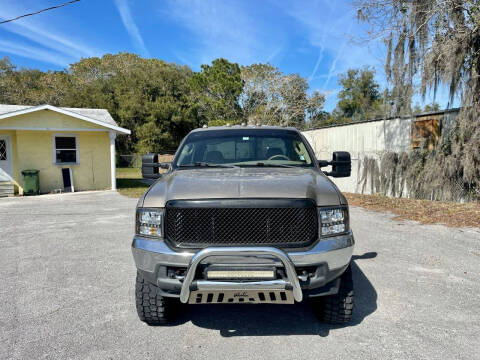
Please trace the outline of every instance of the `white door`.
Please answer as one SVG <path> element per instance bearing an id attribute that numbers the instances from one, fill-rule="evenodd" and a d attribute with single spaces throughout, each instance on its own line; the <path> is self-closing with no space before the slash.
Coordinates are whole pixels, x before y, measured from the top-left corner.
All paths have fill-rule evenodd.
<path id="1" fill-rule="evenodd" d="M 11 140 L 9 135 L 0 135 L 0 181 L 13 181 L 13 164 L 11 146 Z"/>

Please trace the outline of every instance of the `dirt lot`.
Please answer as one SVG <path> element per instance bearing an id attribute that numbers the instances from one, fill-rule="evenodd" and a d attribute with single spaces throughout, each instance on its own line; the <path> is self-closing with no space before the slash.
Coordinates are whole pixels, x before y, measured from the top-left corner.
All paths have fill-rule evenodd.
<path id="1" fill-rule="evenodd" d="M 332 326 L 319 323 L 306 303 L 289 306 L 244 305 L 200 306 L 188 307 L 175 325 L 166 327 L 148 327 L 137 319 L 134 303 L 134 287 L 135 269 L 130 250 L 136 201 L 112 191 L 0 199 L 0 359 L 66 358 L 83 359 L 157 358 L 172 359 L 245 359 L 268 358 L 311 359 L 407 359 L 477 359 L 480 352 L 480 299 L 480 228 L 450 228 L 440 225 L 423 225 L 407 220 L 392 221 L 392 215 L 352 207 L 351 219 L 356 241 L 353 269 L 356 289 L 356 306 L 352 323 L 346 326 Z"/>
<path id="2" fill-rule="evenodd" d="M 440 201 L 421 200 L 401 198 L 393 198 L 377 195 L 364 195 L 360 194 L 346 193 L 349 204 L 371 210 L 383 212 L 391 212 L 396 215 L 394 219 L 399 220 L 412 220 L 417 221 L 423 224 L 443 224 L 454 227 L 478 227 L 480 224 L 480 203 L 463 203 Z"/>

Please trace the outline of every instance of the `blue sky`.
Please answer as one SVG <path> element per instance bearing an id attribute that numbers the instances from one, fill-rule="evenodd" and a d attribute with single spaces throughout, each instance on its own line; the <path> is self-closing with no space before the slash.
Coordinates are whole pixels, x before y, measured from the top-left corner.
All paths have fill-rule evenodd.
<path id="1" fill-rule="evenodd" d="M 348 69 L 368 65 L 377 68 L 377 81 L 384 87 L 383 63 L 386 48 L 380 43 L 362 41 L 366 34 L 367 26 L 357 22 L 351 1 L 337 0 L 300 1 L 200 0 L 185 1 L 181 0 L 82 0 L 75 4 L 9 23 L 0 25 L 0 57 L 9 56 L 15 65 L 46 70 L 60 70 L 83 57 L 96 56 L 123 51 L 137 53 L 144 57 L 153 57 L 190 66 L 194 70 L 218 57 L 223 57 L 243 65 L 268 61 L 285 73 L 298 73 L 309 80 L 310 91 L 319 90 L 327 94 L 326 109 L 330 111 L 336 105 L 338 89 L 337 76 Z M 4 0 L 0 9 L 0 18 L 5 19 L 61 3 L 66 0 Z"/>

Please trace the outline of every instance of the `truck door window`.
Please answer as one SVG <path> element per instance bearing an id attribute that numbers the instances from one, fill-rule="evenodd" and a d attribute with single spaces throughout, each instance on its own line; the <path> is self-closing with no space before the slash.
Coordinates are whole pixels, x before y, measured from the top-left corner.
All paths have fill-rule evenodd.
<path id="1" fill-rule="evenodd" d="M 194 148 L 193 144 L 186 144 L 183 148 L 179 156 L 179 158 L 178 162 L 181 164 L 187 164 L 192 162 L 192 157 Z"/>
<path id="2" fill-rule="evenodd" d="M 303 142 L 301 142 L 297 140 L 293 140 L 292 142 L 294 151 L 292 160 L 299 161 L 303 161 L 310 165 L 311 161 L 311 160 L 308 154 L 308 152 Z"/>

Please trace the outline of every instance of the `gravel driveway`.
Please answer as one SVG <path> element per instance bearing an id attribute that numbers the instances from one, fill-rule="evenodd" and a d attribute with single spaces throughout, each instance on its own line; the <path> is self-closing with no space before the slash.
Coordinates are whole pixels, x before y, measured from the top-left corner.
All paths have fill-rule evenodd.
<path id="1" fill-rule="evenodd" d="M 480 349 L 480 229 L 451 229 L 438 225 L 430 226 L 390 220 L 392 216 L 351 208 L 351 220 L 357 243 L 353 266 L 356 296 L 356 306 L 352 323 L 347 326 L 332 326 L 318 323 L 307 304 L 289 306 L 261 305 L 201 305 L 188 307 L 176 325 L 167 327 L 149 327 L 137 319 L 134 303 L 135 269 L 130 249 L 135 201 L 112 192 L 93 192 L 61 195 L 0 199 L 0 358 L 30 359 L 45 358 L 105 359 L 109 358 L 228 359 L 280 358 L 285 359 L 372 359 L 376 358 L 443 359 L 479 359 Z"/>

